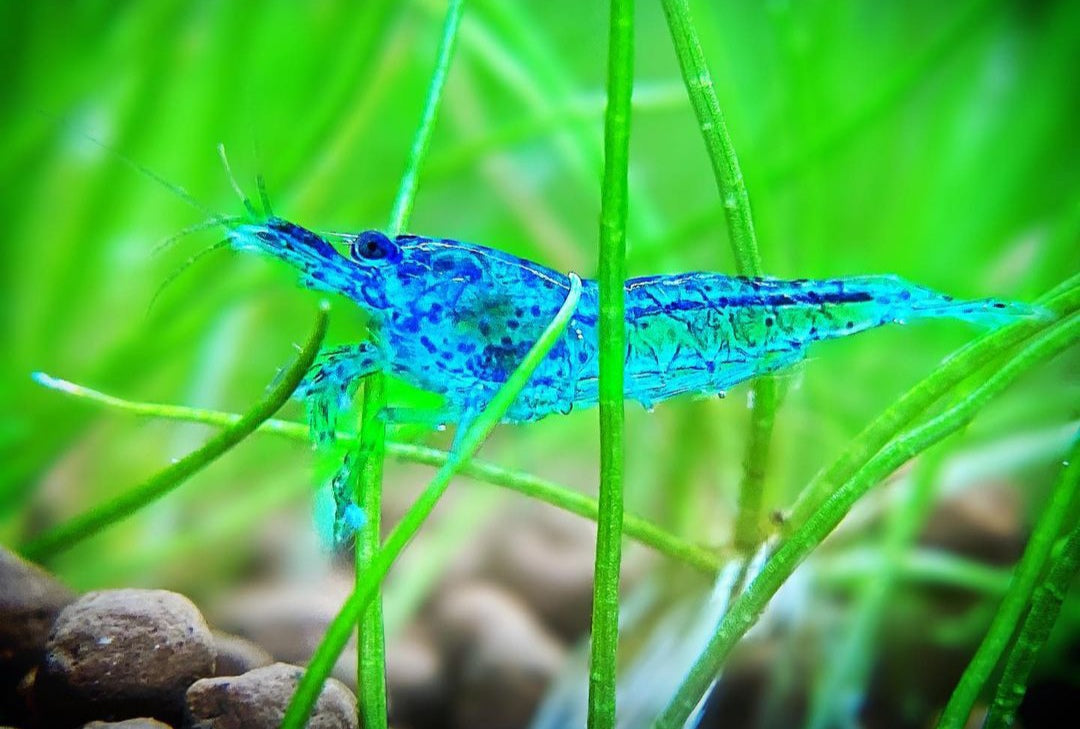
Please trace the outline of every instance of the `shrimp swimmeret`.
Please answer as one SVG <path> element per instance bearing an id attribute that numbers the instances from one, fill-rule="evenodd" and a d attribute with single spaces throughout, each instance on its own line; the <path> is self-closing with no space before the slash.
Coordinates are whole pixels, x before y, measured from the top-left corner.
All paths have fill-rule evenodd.
<path id="1" fill-rule="evenodd" d="M 291 264 L 306 287 L 345 295 L 373 317 L 374 340 L 323 351 L 298 393 L 306 402 L 314 441 L 323 446 L 333 437 L 338 413 L 347 406 L 360 379 L 379 370 L 446 398 L 438 421 L 458 423 L 459 433 L 503 384 L 562 305 L 570 288 L 569 276 L 536 263 L 493 249 L 457 240 L 410 235 L 389 236 L 374 230 L 343 236 L 348 253 L 340 253 L 325 237 L 275 216 L 264 221 L 228 225 L 228 237 L 234 248 L 265 253 Z M 893 322 L 944 317 L 989 324 L 1043 313 L 1035 306 L 992 299 L 961 301 L 889 274 L 820 280 L 792 280 L 734 277 L 717 273 L 695 272 L 630 279 L 625 284 L 626 326 L 625 397 L 647 407 L 681 394 L 720 394 L 740 382 L 803 360 L 811 343 L 844 336 Z M 598 403 L 598 285 L 587 279 L 569 325 L 508 411 L 506 422 L 524 422 Z M 342 483 L 335 486 L 334 542 L 346 539 L 360 516 Z"/>

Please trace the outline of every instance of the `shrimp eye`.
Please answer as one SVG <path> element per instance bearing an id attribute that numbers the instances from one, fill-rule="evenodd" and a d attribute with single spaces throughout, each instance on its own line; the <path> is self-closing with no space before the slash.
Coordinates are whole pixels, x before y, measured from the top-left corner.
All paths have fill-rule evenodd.
<path id="1" fill-rule="evenodd" d="M 386 260 L 392 263 L 400 258 L 400 250 L 397 245 L 381 232 L 372 230 L 359 234 L 351 245 L 350 253 L 354 260 L 377 262 Z"/>

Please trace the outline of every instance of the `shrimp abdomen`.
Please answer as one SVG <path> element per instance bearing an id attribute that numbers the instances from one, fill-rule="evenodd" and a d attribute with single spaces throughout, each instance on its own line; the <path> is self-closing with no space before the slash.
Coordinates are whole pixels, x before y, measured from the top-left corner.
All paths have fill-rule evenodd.
<path id="1" fill-rule="evenodd" d="M 791 280 L 733 277 L 712 273 L 693 273 L 676 276 L 656 276 L 627 282 L 627 396 L 652 403 L 683 392 L 720 392 L 734 384 L 801 359 L 812 342 L 836 338 L 884 325 L 924 318 L 952 318 L 984 324 L 1045 315 L 1038 307 L 993 299 L 960 301 L 892 275 L 865 276 L 826 280 Z"/>

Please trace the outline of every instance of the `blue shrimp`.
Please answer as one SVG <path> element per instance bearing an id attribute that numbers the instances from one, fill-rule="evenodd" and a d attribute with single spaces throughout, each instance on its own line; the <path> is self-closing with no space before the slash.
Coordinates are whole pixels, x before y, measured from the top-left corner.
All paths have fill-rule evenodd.
<path id="1" fill-rule="evenodd" d="M 413 385 L 445 396 L 438 421 L 457 423 L 460 434 L 506 380 L 563 303 L 570 287 L 569 276 L 528 260 L 472 243 L 413 235 L 389 236 L 374 230 L 343 237 L 348 252 L 340 253 L 325 237 L 280 218 L 271 217 L 264 222 L 230 226 L 229 237 L 234 247 L 271 255 L 293 266 L 307 288 L 346 295 L 373 318 L 373 341 L 333 348 L 322 355 L 298 393 L 307 403 L 314 441 L 323 446 L 333 437 L 338 414 L 350 401 L 361 378 L 376 371 L 389 373 Z M 1043 314 L 1037 307 L 993 299 L 961 301 L 889 274 L 818 280 L 733 277 L 717 273 L 695 272 L 630 279 L 625 284 L 626 322 L 625 397 L 648 407 L 681 394 L 719 395 L 742 381 L 786 367 L 804 358 L 812 342 L 842 337 L 889 323 L 944 317 L 989 324 Z M 505 416 L 507 422 L 526 422 L 598 403 L 598 285 L 585 280 L 580 302 L 567 328 Z M 337 484 L 335 542 L 346 538 L 357 513 L 342 485 Z"/>

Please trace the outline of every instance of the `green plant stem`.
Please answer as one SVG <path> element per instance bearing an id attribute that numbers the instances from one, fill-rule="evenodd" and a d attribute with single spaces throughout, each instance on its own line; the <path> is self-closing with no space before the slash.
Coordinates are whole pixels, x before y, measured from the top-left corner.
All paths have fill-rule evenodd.
<path id="1" fill-rule="evenodd" d="M 404 175 L 392 208 L 388 229 L 391 235 L 396 235 L 404 229 L 410 217 L 418 186 L 420 168 L 429 148 L 435 121 L 441 102 L 443 90 L 456 44 L 465 0 L 449 0 L 436 60 L 436 64 L 428 89 L 419 127 L 412 146 Z"/>
<path id="2" fill-rule="evenodd" d="M 761 276 L 762 269 L 749 198 L 739 163 L 690 11 L 688 0 L 663 0 L 663 5 L 683 79 L 706 145 L 724 210 L 728 233 L 739 275 Z M 739 493 L 734 542 L 739 550 L 748 556 L 762 540 L 765 480 L 771 438 L 779 399 L 776 381 L 771 375 L 756 379 L 752 386 L 753 404 L 744 474 Z"/>
<path id="3" fill-rule="evenodd" d="M 611 0 L 608 57 L 607 107 L 605 116 L 604 153 L 598 275 L 599 289 L 599 383 L 600 477 L 589 666 L 588 729 L 614 729 L 616 714 L 616 689 L 622 530 L 624 522 L 623 484 L 625 461 L 624 365 L 626 352 L 625 293 L 628 166 L 634 51 L 634 0 Z"/>
<path id="4" fill-rule="evenodd" d="M 391 532 L 382 548 L 375 554 L 368 568 L 357 582 L 352 593 L 328 627 L 305 672 L 289 705 L 282 723 L 282 729 L 303 729 L 325 682 L 348 640 L 354 626 L 396 559 L 433 510 L 453 477 L 479 448 L 488 435 L 501 420 L 540 363 L 564 331 L 581 295 L 581 280 L 571 273 L 571 288 L 562 307 L 520 364 L 461 438 L 459 448 L 452 452 L 426 488 Z"/>
<path id="5" fill-rule="evenodd" d="M 763 521 L 765 505 L 766 474 L 772 434 L 775 423 L 775 415 L 780 400 L 776 380 L 769 375 L 755 380 L 751 387 L 753 402 L 750 419 L 747 450 L 744 465 L 743 478 L 739 489 L 733 541 L 735 548 L 744 555 L 751 555 L 763 539 Z"/>
<path id="6" fill-rule="evenodd" d="M 1032 597 L 1030 610 L 1008 655 L 1002 675 L 984 725 L 988 729 L 998 729 L 1014 726 L 1016 713 L 1025 694 L 1028 680 L 1040 650 L 1047 640 L 1056 622 L 1066 595 L 1080 571 L 1080 524 L 1076 524 L 1067 537 L 1060 554 L 1055 557 L 1046 578 L 1035 591 Z M 1075 448 L 1067 468 L 1074 468 L 1077 455 Z"/>
<path id="7" fill-rule="evenodd" d="M 1032 595 L 1040 577 L 1044 572 L 1054 544 L 1076 499 L 1077 486 L 1080 482 L 1080 440 L 1076 440 L 1067 459 L 1069 465 L 1063 470 L 1037 523 L 1022 557 L 1016 568 L 1010 587 L 982 642 L 954 690 L 938 722 L 938 729 L 960 729 L 966 725 L 973 706 L 1012 637 L 1018 623 L 1031 602 Z M 1073 319 L 1080 324 L 1080 316 Z"/>
<path id="8" fill-rule="evenodd" d="M 508 489 L 594 521 L 598 514 L 597 500 L 562 485 L 524 472 L 504 468 L 482 460 L 470 460 L 460 468 L 460 474 L 482 482 Z M 230 427 L 242 417 L 238 414 L 178 406 L 129 401 L 63 380 L 48 378 L 43 384 L 64 394 L 135 415 L 198 423 L 220 427 Z M 724 562 L 714 550 L 705 549 L 685 541 L 645 519 L 625 513 L 623 530 L 626 535 L 659 552 L 709 575 L 715 574 Z M 448 461 L 448 452 L 419 445 L 387 441 L 386 451 L 389 456 L 405 461 L 440 468 Z M 260 425 L 258 432 L 280 436 L 306 443 L 311 442 L 307 425 L 298 422 L 270 419 Z M 357 436 L 340 430 L 336 436 L 337 441 L 349 447 L 359 442 Z"/>
<path id="9" fill-rule="evenodd" d="M 934 549 L 911 549 L 901 556 L 901 561 L 895 565 L 896 579 L 928 586 L 947 586 L 955 589 L 1001 597 L 1008 588 L 1009 574 L 1003 570 Z M 884 557 L 879 552 L 866 549 L 853 552 L 849 550 L 842 556 L 825 557 L 817 562 L 816 569 L 823 583 L 838 586 L 860 585 L 872 580 L 884 570 L 889 569 Z"/>
<path id="10" fill-rule="evenodd" d="M 386 451 L 386 425 L 380 414 L 385 406 L 385 376 L 378 374 L 365 379 L 361 426 L 356 453 L 359 466 L 356 482 L 355 500 L 368 519 L 357 535 L 355 550 L 355 568 L 357 580 L 361 579 L 379 548 L 381 536 L 381 499 L 383 468 Z M 376 596 L 365 609 L 360 619 L 358 631 L 358 708 L 362 726 L 372 729 L 386 728 L 388 719 L 386 689 L 385 648 L 385 634 L 381 596 Z"/>
<path id="11" fill-rule="evenodd" d="M 861 465 L 877 453 L 894 437 L 961 382 L 985 366 L 994 352 L 1003 353 L 1015 347 L 1042 329 L 1046 322 L 1030 319 L 1023 319 L 1002 328 L 986 333 L 954 353 L 932 376 L 926 378 L 904 394 L 855 437 L 836 460 L 816 474 L 802 491 L 792 509 L 784 530 L 789 533 L 805 522 L 840 484 L 851 478 Z M 1038 300 L 1041 305 L 1059 315 L 1067 315 L 1080 308 L 1080 275 L 1076 275 Z"/>
<path id="12" fill-rule="evenodd" d="M 662 5 L 666 16 L 683 79 L 706 145 L 719 192 L 724 206 L 729 237 L 732 245 L 738 272 L 743 275 L 754 276 L 761 275 L 762 270 L 748 194 L 735 150 L 729 135 L 714 85 L 689 8 L 688 0 L 663 0 Z"/>
<path id="13" fill-rule="evenodd" d="M 386 448 L 386 423 L 378 416 L 387 405 L 385 374 L 375 373 L 367 378 L 364 389 L 363 416 L 358 451 L 361 467 L 356 487 L 356 499 L 369 520 L 357 533 L 355 561 L 357 583 L 367 573 L 380 546 L 382 474 Z M 395 237 L 405 229 L 410 218 L 418 187 L 420 170 L 428 151 L 458 35 L 464 4 L 463 0 L 450 0 L 444 22 L 434 70 L 429 84 L 419 125 L 392 209 L 387 230 L 388 236 Z M 358 624 L 358 709 L 362 725 L 368 729 L 385 729 L 388 721 L 386 695 L 385 662 L 385 632 L 381 597 L 377 596 L 365 608 Z"/>
<path id="14" fill-rule="evenodd" d="M 324 302 L 320 307 L 312 333 L 296 359 L 273 389 L 250 410 L 199 448 L 139 485 L 45 533 L 25 544 L 20 551 L 29 560 L 42 561 L 70 548 L 79 542 L 128 517 L 171 491 L 232 448 L 253 432 L 286 403 L 314 360 L 326 332 L 329 305 Z M 45 376 L 39 373 L 35 378 L 46 385 Z"/>
<path id="15" fill-rule="evenodd" d="M 817 509 L 802 526 L 781 543 L 760 574 L 734 602 L 677 692 L 653 726 L 657 729 L 680 729 L 711 684 L 732 649 L 759 617 L 772 597 L 805 558 L 830 534 L 859 499 L 873 487 L 913 457 L 968 424 L 984 406 L 1023 373 L 1073 344 L 1080 330 L 1080 314 L 1048 327 L 1047 331 L 1000 368 L 983 383 L 940 414 L 896 439 L 862 466 Z"/>

